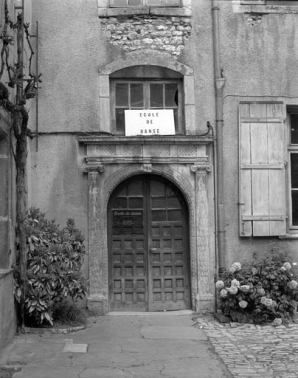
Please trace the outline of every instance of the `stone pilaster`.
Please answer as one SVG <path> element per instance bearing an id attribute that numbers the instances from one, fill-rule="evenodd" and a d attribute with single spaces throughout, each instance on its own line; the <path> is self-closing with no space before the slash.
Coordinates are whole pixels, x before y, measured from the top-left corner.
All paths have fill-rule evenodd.
<path id="1" fill-rule="evenodd" d="M 197 267 L 198 283 L 196 299 L 196 311 L 199 313 L 212 310 L 213 295 L 211 287 L 212 279 L 212 268 L 211 264 L 209 239 L 210 235 L 209 214 L 207 187 L 207 176 L 211 171 L 211 166 L 207 164 L 199 165 L 195 164 L 191 166 L 191 170 L 195 175 L 195 201 L 196 233 L 197 263 Z"/>
<path id="2" fill-rule="evenodd" d="M 86 166 L 85 170 L 88 174 L 89 202 L 89 213 L 88 211 L 89 230 L 88 234 L 89 240 L 89 295 L 87 304 L 89 309 L 93 310 L 96 313 L 105 314 L 108 310 L 108 262 L 107 255 L 105 252 L 107 248 L 106 239 L 102 240 L 101 236 L 104 230 L 106 230 L 106 221 L 105 210 L 102 205 L 103 192 L 104 190 L 102 182 L 103 182 L 104 166 L 100 164 L 95 166 Z"/>

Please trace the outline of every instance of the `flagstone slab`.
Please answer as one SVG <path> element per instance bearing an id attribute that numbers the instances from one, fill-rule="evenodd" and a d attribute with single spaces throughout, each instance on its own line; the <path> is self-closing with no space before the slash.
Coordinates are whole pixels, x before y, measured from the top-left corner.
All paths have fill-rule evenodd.
<path id="1" fill-rule="evenodd" d="M 151 326 L 147 327 L 142 327 L 140 331 L 141 335 L 146 339 L 155 339 L 188 340 L 197 340 L 206 341 L 207 338 L 203 331 L 198 330 L 200 329 L 190 327 L 186 328 L 187 327 L 167 327 L 159 326 L 157 327 Z"/>
<path id="2" fill-rule="evenodd" d="M 62 352 L 67 353 L 87 353 L 88 344 L 80 344 L 66 343 Z"/>

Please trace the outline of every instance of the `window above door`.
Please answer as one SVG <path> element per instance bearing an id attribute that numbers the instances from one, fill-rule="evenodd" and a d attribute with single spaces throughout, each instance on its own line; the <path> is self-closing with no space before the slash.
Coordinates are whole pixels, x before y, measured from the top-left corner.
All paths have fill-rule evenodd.
<path id="1" fill-rule="evenodd" d="M 152 6 L 163 7 L 179 7 L 181 4 L 181 0 L 110 0 L 110 7 L 133 7 L 144 6 L 148 7 Z"/>
<path id="2" fill-rule="evenodd" d="M 155 114 L 154 110 L 173 110 L 175 129 L 176 134 L 183 134 L 184 130 L 183 118 L 182 81 L 173 79 L 175 80 L 144 80 L 140 81 L 124 80 L 111 80 L 111 100 L 112 122 L 112 126 L 114 133 L 124 135 L 125 131 L 125 110 L 148 110 L 147 114 L 152 118 Z M 148 130 L 151 130 L 149 126 Z"/>
<path id="3" fill-rule="evenodd" d="M 99 131 L 111 134 L 124 135 L 124 129 L 120 127 L 116 128 L 116 111 L 120 114 L 127 109 L 131 115 L 135 109 L 140 110 L 144 113 L 148 109 L 156 109 L 155 112 L 159 112 L 162 116 L 170 115 L 171 112 L 175 114 L 176 122 L 176 135 L 195 135 L 199 129 L 195 121 L 194 82 L 193 70 L 185 65 L 171 60 L 168 54 L 164 54 L 159 52 L 146 51 L 141 60 L 138 54 L 131 54 L 127 59 L 115 62 L 104 67 L 99 74 L 98 86 L 99 90 Z M 138 59 L 143 61 L 146 59 L 146 64 L 135 65 Z M 164 61 L 163 66 L 157 65 L 160 61 Z M 173 117 L 171 123 L 171 128 L 174 128 Z"/>

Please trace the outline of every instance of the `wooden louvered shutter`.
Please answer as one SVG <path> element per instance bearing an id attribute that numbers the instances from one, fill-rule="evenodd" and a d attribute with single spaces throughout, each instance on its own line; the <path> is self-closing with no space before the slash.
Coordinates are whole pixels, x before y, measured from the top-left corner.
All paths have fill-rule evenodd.
<path id="1" fill-rule="evenodd" d="M 285 235 L 286 231 L 286 197 L 285 192 L 286 188 L 285 175 L 285 135 L 283 111 L 284 108 L 282 103 L 240 103 L 240 145 L 239 149 L 240 157 L 240 173 L 239 177 L 240 181 L 239 191 L 240 225 L 240 236 L 276 236 Z"/>

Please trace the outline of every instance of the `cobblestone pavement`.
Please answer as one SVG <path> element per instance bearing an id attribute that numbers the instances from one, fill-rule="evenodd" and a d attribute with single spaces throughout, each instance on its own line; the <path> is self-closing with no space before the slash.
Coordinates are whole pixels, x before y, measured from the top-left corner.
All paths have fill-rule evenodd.
<path id="1" fill-rule="evenodd" d="M 269 325 L 265 326 L 235 323 L 227 323 L 223 324 L 219 323 L 211 317 L 199 317 L 195 326 L 203 329 L 211 343 L 215 351 L 222 360 L 233 377 L 238 378 L 298 378 L 298 324 L 291 324 L 288 326 L 283 326 L 274 327 Z"/>

